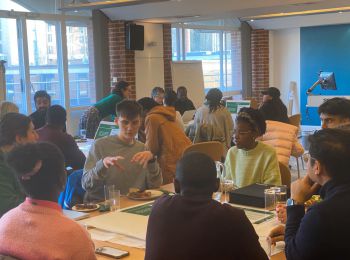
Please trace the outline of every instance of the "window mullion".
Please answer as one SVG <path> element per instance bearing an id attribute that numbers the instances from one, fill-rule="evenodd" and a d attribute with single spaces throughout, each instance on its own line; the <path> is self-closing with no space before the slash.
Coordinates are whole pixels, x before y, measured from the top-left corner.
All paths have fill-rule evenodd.
<path id="1" fill-rule="evenodd" d="M 60 88 L 63 93 L 64 99 L 64 105 L 66 109 L 67 115 L 67 132 L 72 132 L 71 125 L 71 114 L 70 103 L 69 80 L 68 63 L 67 46 L 66 21 L 62 20 L 59 23 L 57 33 L 57 41 L 58 57 L 59 75 L 61 84 L 61 88 Z"/>
<path id="2" fill-rule="evenodd" d="M 22 17 L 18 19 L 17 18 L 18 24 L 18 38 L 19 36 L 18 43 L 18 51 L 20 67 L 21 75 L 21 79 L 22 89 L 24 90 L 26 103 L 26 111 L 28 114 L 32 114 L 31 97 L 32 86 L 30 78 L 29 58 L 28 43 L 27 30 L 27 26 L 26 19 Z"/>
<path id="3" fill-rule="evenodd" d="M 220 57 L 220 87 L 223 91 L 225 87 L 224 83 L 224 79 L 223 64 L 223 32 L 221 31 L 220 30 L 219 35 Z"/>

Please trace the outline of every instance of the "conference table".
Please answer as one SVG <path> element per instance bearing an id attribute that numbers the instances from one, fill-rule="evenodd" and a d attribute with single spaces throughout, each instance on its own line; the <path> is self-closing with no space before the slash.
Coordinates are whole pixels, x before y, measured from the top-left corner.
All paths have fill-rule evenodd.
<path id="1" fill-rule="evenodd" d="M 107 246 L 115 248 L 122 250 L 128 251 L 130 254 L 129 256 L 123 257 L 123 259 L 143 260 L 145 255 L 145 250 L 143 249 L 125 246 L 118 244 L 106 241 L 102 241 L 94 240 L 95 246 L 97 248 L 103 246 Z M 140 204 L 145 202 L 132 200 L 124 196 L 120 199 L 121 208 L 126 208 L 139 205 Z M 286 260 L 285 256 L 283 252 L 281 252 L 273 256 L 269 259 L 278 260 Z M 161 187 L 162 190 L 166 190 L 173 193 L 174 189 L 173 184 L 169 184 Z M 104 214 L 97 211 L 90 213 L 90 218 L 96 216 L 100 216 L 98 215 Z M 98 260 L 99 259 L 113 259 L 113 258 L 96 254 Z"/>

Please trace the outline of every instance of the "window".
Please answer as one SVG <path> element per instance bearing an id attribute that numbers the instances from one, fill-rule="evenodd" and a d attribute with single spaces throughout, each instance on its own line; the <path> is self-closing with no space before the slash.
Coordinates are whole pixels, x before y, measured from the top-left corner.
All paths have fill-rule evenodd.
<path id="1" fill-rule="evenodd" d="M 30 114 L 35 108 L 33 97 L 35 92 L 39 90 L 46 90 L 51 96 L 52 104 L 61 104 L 67 111 L 67 125 L 72 134 L 78 120 L 77 116 L 95 101 L 95 92 L 93 60 L 93 53 L 91 19 L 86 17 L 79 17 L 51 14 L 38 14 L 34 16 L 30 16 L 22 12 L 0 12 L 0 59 L 6 61 L 5 65 L 6 71 L 5 77 L 6 83 L 6 99 L 17 104 L 22 114 Z M 9 0 L 0 0 L 0 9 L 4 8 L 3 1 L 11 5 L 15 3 Z"/>
<path id="2" fill-rule="evenodd" d="M 91 104 L 95 102 L 96 98 L 94 84 L 94 79 L 91 73 L 91 64 L 89 52 L 92 48 L 88 48 L 91 42 L 89 42 L 88 31 L 92 29 L 85 24 L 80 24 L 72 22 L 69 22 L 67 28 L 67 39 L 68 61 L 69 80 L 70 102 L 71 106 L 86 106 Z"/>
<path id="3" fill-rule="evenodd" d="M 240 31 L 230 31 L 218 29 L 204 28 L 196 28 L 202 26 L 194 26 L 191 29 L 189 25 L 181 25 L 178 27 L 172 27 L 172 49 L 173 53 L 172 58 L 174 60 L 202 60 L 204 82 L 204 86 L 206 91 L 212 88 L 218 88 L 224 92 L 229 92 L 231 91 L 240 92 L 242 88 L 241 83 L 241 62 L 240 55 L 236 55 L 236 53 L 240 52 L 240 44 L 238 44 L 231 39 L 240 40 L 240 37 L 232 37 L 238 35 Z"/>

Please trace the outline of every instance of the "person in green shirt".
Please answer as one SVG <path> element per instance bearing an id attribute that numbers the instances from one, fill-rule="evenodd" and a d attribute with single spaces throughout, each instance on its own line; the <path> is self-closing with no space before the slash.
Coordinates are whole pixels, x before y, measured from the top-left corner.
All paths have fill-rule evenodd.
<path id="1" fill-rule="evenodd" d="M 261 183 L 277 185 L 281 185 L 281 179 L 277 157 L 275 149 L 273 147 L 256 140 L 256 138 L 264 134 L 266 130 L 266 123 L 261 113 L 257 110 L 250 108 L 242 108 L 239 112 L 236 118 L 234 134 L 234 141 L 236 146 L 230 148 L 227 154 L 225 162 L 226 174 L 226 178 L 231 179 L 237 187 L 242 187 L 257 183 Z"/>
<path id="2" fill-rule="evenodd" d="M 12 169 L 7 164 L 5 161 L 6 155 L 16 146 L 23 144 L 36 142 L 38 140 L 38 136 L 35 130 L 32 122 L 29 117 L 18 113 L 7 113 L 0 122 L 0 218 L 5 213 L 11 209 L 14 208 L 24 201 L 25 196 L 18 182 Z M 23 158 L 24 161 L 27 158 Z"/>
<path id="3" fill-rule="evenodd" d="M 80 120 L 80 129 L 86 129 L 86 138 L 94 138 L 96 132 L 100 122 L 104 117 L 110 116 L 114 117 L 115 115 L 116 105 L 124 99 L 128 99 L 131 93 L 131 88 L 129 84 L 125 81 L 118 81 L 115 85 L 111 92 L 111 94 L 97 102 L 86 111 L 83 114 Z"/>

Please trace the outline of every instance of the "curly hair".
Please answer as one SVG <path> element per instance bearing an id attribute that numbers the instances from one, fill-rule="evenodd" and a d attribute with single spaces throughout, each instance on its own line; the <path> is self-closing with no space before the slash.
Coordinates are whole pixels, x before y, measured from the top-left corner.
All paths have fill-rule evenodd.
<path id="1" fill-rule="evenodd" d="M 266 131 L 266 123 L 264 118 L 262 114 L 259 110 L 248 107 L 244 107 L 242 108 L 241 108 L 236 118 L 236 122 L 245 122 L 249 124 L 258 134 L 259 136 L 263 135 Z"/>

